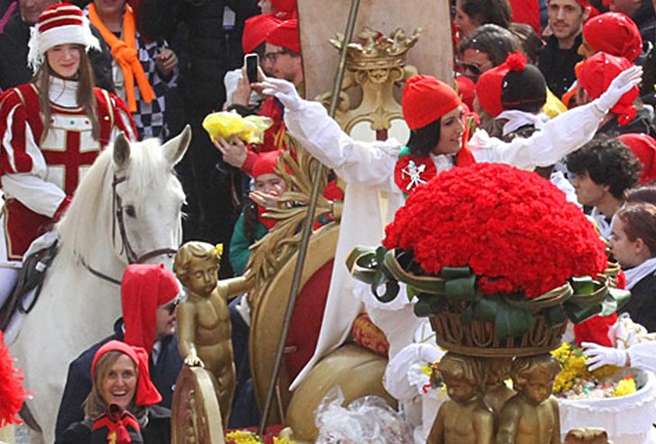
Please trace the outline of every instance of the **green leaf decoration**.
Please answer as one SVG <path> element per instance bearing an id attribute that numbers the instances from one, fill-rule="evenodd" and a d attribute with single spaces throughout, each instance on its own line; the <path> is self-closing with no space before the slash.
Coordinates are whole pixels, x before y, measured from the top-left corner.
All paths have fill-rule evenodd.
<path id="1" fill-rule="evenodd" d="M 498 303 L 496 299 L 490 298 L 482 298 L 473 305 L 473 317 L 477 319 L 491 322 L 495 321 Z"/>
<path id="2" fill-rule="evenodd" d="M 445 267 L 440 271 L 440 276 L 445 279 L 452 279 L 465 278 L 473 275 L 472 270 L 468 267 Z"/>
<path id="3" fill-rule="evenodd" d="M 476 276 L 472 275 L 469 275 L 465 277 L 447 280 L 444 286 L 444 291 L 450 302 L 467 301 L 471 301 L 475 300 L 477 296 L 476 287 Z"/>
<path id="4" fill-rule="evenodd" d="M 530 311 L 524 308 L 514 305 L 509 304 L 501 298 L 497 296 L 496 301 L 498 302 L 495 319 L 495 334 L 498 339 L 502 339 L 510 337 L 520 336 L 533 327 L 535 320 Z"/>
<path id="5" fill-rule="evenodd" d="M 563 304 L 564 311 L 569 319 L 571 321 L 575 324 L 582 322 L 595 315 L 599 314 L 602 308 L 601 304 L 592 304 L 584 306 L 581 306 L 573 302 L 568 301 Z"/>
<path id="6" fill-rule="evenodd" d="M 570 280 L 572 286 L 576 295 L 588 295 L 593 293 L 596 289 L 594 280 L 588 276 L 582 277 L 575 277 Z"/>

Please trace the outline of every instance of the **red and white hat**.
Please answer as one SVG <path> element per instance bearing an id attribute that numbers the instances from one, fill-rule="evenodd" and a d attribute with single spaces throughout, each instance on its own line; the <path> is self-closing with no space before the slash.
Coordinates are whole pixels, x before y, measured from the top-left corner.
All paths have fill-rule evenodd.
<path id="1" fill-rule="evenodd" d="M 28 64 L 35 73 L 43 62 L 45 52 L 57 45 L 66 44 L 78 44 L 84 46 L 87 51 L 91 48 L 99 49 L 100 45 L 98 40 L 91 32 L 88 20 L 84 15 L 81 9 L 71 3 L 55 3 L 44 10 L 40 15 L 37 23 L 31 29 L 31 36 L 29 42 Z"/>

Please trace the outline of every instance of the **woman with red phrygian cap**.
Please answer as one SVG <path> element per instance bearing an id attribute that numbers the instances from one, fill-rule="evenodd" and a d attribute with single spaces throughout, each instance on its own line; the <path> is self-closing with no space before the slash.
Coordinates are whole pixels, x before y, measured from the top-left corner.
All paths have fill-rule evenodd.
<path id="1" fill-rule="evenodd" d="M 161 401 L 161 395 L 150 379 L 147 351 L 140 347 L 133 347 L 123 342 L 113 340 L 102 346 L 96 353 L 92 362 L 91 373 L 93 384 L 91 391 L 84 404 L 85 420 L 71 425 L 56 442 L 56 444 L 158 444 L 170 442 L 170 411 L 155 406 Z"/>
<path id="2" fill-rule="evenodd" d="M 362 302 L 353 299 L 354 283 L 343 264 L 347 256 L 356 245 L 378 245 L 382 239 L 384 226 L 403 203 L 403 193 L 428 180 L 440 171 L 457 166 L 464 166 L 479 162 L 493 162 L 510 163 L 526 170 L 553 164 L 591 139 L 603 117 L 627 91 L 640 82 L 641 68 L 632 68 L 619 75 L 603 96 L 585 106 L 569 111 L 546 123 L 543 129 L 527 139 L 518 138 L 509 143 L 491 137 L 479 129 L 468 142 L 464 137 L 463 109 L 457 93 L 449 86 L 431 76 L 417 75 L 408 79 L 403 90 L 402 111 L 411 133 L 408 144 L 428 162 L 408 164 L 402 190 L 397 184 L 394 173 L 402 146 L 397 140 L 369 142 L 357 141 L 345 134 L 320 103 L 301 99 L 293 84 L 283 80 L 267 78 L 264 82 L 264 93 L 276 96 L 285 105 L 285 122 L 291 135 L 325 165 L 333 169 L 347 184 L 344 207 L 332 278 L 323 322 L 315 354 L 292 386 L 293 389 L 321 357 L 345 340 L 353 320 L 363 309 Z M 412 342 L 413 328 L 408 325 L 406 337 L 397 340 Z"/>
<path id="3" fill-rule="evenodd" d="M 121 341 L 131 346 L 143 348 L 150 358 L 150 372 L 152 381 L 162 396 L 161 407 L 171 408 L 172 402 L 172 390 L 183 362 L 177 348 L 175 311 L 181 289 L 173 273 L 161 264 L 131 264 L 125 270 L 121 284 L 121 294 L 122 316 L 114 325 L 114 334 L 93 345 L 82 353 L 69 365 L 66 383 L 57 416 L 56 431 L 56 440 L 60 439 L 64 431 L 72 424 L 84 420 L 83 403 L 92 388 L 91 370 L 93 358 L 98 350 L 105 344 L 113 340 Z"/>

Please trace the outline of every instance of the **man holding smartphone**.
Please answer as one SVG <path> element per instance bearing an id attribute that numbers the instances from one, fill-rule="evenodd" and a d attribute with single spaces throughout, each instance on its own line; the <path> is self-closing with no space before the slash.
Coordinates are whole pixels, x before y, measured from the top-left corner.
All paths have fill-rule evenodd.
<path id="1" fill-rule="evenodd" d="M 256 114 L 269 117 L 273 120 L 273 125 L 266 131 L 263 144 L 247 148 L 242 142 L 236 140 L 235 145 L 224 144 L 219 141 L 215 142 L 215 146 L 222 154 L 225 162 L 243 170 L 247 174 L 251 175 L 253 165 L 259 153 L 279 149 L 286 149 L 284 138 L 286 129 L 283 119 L 284 106 L 273 96 L 266 97 L 257 110 L 249 107 L 249 99 L 252 91 L 259 89 L 259 84 L 248 81 L 248 56 L 247 56 L 241 79 L 232 97 L 232 105 L 227 109 L 234 109 L 242 114 Z M 301 90 L 304 80 L 298 23 L 296 19 L 277 22 L 272 28 L 265 38 L 265 52 L 257 71 L 261 81 L 264 77 L 262 66 L 272 77 L 288 80 Z M 253 61 L 251 61 L 251 77 L 253 74 Z"/>

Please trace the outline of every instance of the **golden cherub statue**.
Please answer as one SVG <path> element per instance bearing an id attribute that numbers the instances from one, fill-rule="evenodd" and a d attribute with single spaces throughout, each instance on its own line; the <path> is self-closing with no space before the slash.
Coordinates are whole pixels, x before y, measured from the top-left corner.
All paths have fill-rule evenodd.
<path id="1" fill-rule="evenodd" d="M 450 399 L 443 403 L 439 410 L 427 441 L 430 444 L 492 444 L 494 437 L 494 414 L 483 402 L 481 394 L 481 385 L 484 381 L 481 362 L 475 358 L 459 355 L 449 352 L 442 359 L 439 364 L 438 370 L 445 385 Z"/>
<path id="2" fill-rule="evenodd" d="M 181 246 L 176 255 L 174 265 L 175 273 L 187 290 L 187 299 L 177 307 L 179 350 L 186 366 L 203 366 L 214 378 L 215 388 L 224 426 L 227 426 L 235 387 L 235 370 L 231 338 L 231 324 L 228 306 L 229 298 L 246 291 L 248 286 L 244 277 L 218 280 L 218 276 L 222 247 L 192 240 Z"/>
<path id="3" fill-rule="evenodd" d="M 518 393 L 505 404 L 500 415 L 496 444 L 560 444 L 560 430 L 558 401 L 552 396 L 553 382 L 560 369 L 559 363 L 547 354 L 537 356 L 516 358 L 513 362 L 511 372 L 514 388 Z"/>

